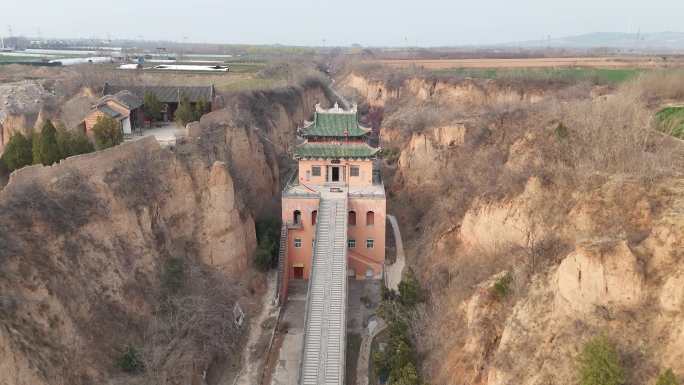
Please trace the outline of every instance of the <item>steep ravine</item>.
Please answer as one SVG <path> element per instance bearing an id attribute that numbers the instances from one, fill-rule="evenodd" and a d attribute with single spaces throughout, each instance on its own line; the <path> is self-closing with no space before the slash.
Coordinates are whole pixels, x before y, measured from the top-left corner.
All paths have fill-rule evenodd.
<path id="1" fill-rule="evenodd" d="M 626 129 L 631 124 L 641 124 L 642 107 L 626 110 L 620 98 L 610 104 L 591 100 L 587 94 L 568 97 L 567 90 L 553 88 L 514 93 L 493 81 L 477 86 L 470 80 L 434 83 L 421 79 L 408 79 L 399 87 L 354 75 L 340 81 L 368 99 L 370 105 L 384 110 L 380 145 L 391 150 L 385 164 L 389 212 L 396 214 L 402 227 L 409 266 L 416 272 L 428 294 L 426 303 L 416 309 L 412 323 L 413 336 L 422 360 L 421 375 L 430 384 L 571 384 L 577 382 L 577 356 L 585 341 L 603 333 L 616 345 L 630 384 L 651 384 L 666 367 L 684 376 L 684 293 L 682 277 L 684 234 L 684 180 L 673 161 L 683 158 L 684 148 L 671 141 L 649 138 L 649 145 L 673 156 L 661 162 L 637 146 L 625 152 L 645 164 L 628 167 L 609 158 L 597 173 L 587 158 L 602 152 L 620 154 L 621 148 L 611 145 L 594 152 L 590 143 L 574 138 L 584 122 L 569 115 L 564 120 L 573 149 L 558 132 L 556 100 L 609 123 L 606 129 Z M 469 106 L 472 113 L 442 120 L 433 118 L 426 127 L 395 127 L 415 105 L 440 106 L 442 112 Z M 505 298 L 493 295 L 492 286 L 508 273 L 513 278 Z M 514 100 L 512 107 L 500 108 L 501 100 Z M 624 139 L 614 134 L 614 143 Z"/>

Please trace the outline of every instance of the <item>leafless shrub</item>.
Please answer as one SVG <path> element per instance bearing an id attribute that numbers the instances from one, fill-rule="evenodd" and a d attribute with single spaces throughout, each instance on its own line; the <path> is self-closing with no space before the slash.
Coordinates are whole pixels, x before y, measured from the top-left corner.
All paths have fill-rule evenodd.
<path id="1" fill-rule="evenodd" d="M 594 173 L 627 174 L 651 180 L 675 172 L 673 161 L 681 157 L 681 148 L 653 148 L 659 136 L 653 130 L 651 113 L 645 106 L 636 92 L 621 92 L 607 99 L 569 103 L 554 103 L 550 114 L 569 129 L 568 139 L 558 138 L 563 156 L 569 161 L 569 165 L 580 177 Z"/>
<path id="2" fill-rule="evenodd" d="M 136 207 L 148 206 L 157 202 L 156 200 L 160 199 L 165 185 L 159 175 L 161 169 L 160 160 L 157 155 L 153 155 L 146 152 L 137 152 L 132 158 L 119 164 L 106 175 L 104 179 L 123 200 L 131 207 Z"/>
<path id="3" fill-rule="evenodd" d="M 53 188 L 47 189 L 41 186 L 38 182 L 17 186 L 19 190 L 11 195 L 0 207 L 0 218 L 12 225 L 16 231 L 28 231 L 35 222 L 43 223 L 55 233 L 62 234 L 70 232 L 88 223 L 90 220 L 106 213 L 107 208 L 97 195 L 90 184 L 76 171 L 70 171 L 55 180 Z"/>
<path id="4" fill-rule="evenodd" d="M 183 291 L 177 294 L 164 297 L 152 320 L 148 324 L 143 339 L 143 359 L 145 363 L 145 384 L 160 384 L 176 383 L 178 379 L 188 378 L 189 373 L 200 374 L 210 366 L 217 356 L 226 361 L 237 361 L 239 357 L 239 343 L 243 332 L 234 325 L 232 315 L 233 306 L 242 293 L 241 289 L 231 284 L 221 275 L 188 258 L 186 272 L 188 276 Z"/>
<path id="5" fill-rule="evenodd" d="M 383 123 L 384 126 L 399 129 L 406 138 L 413 133 L 421 133 L 428 129 L 454 120 L 461 116 L 460 111 L 454 109 L 442 104 L 431 102 L 425 102 L 423 103 L 408 103 L 410 104 L 397 103 L 394 105 L 402 107 L 398 108 L 390 106 L 384 111 L 387 118 Z"/>

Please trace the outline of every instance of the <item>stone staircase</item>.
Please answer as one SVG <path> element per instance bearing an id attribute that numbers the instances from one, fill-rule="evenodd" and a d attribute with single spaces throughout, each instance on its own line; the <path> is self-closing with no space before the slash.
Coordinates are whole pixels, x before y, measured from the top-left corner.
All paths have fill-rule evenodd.
<path id="1" fill-rule="evenodd" d="M 344 385 L 346 334 L 347 271 L 346 247 L 347 239 L 347 205 L 346 194 L 339 196 L 321 197 L 317 223 L 312 269 L 308 291 L 303 354 L 299 377 L 301 385 Z"/>

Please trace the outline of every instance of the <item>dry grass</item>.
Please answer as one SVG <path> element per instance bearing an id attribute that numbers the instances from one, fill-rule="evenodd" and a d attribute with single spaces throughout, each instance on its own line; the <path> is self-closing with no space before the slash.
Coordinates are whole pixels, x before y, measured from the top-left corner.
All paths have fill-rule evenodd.
<path id="1" fill-rule="evenodd" d="M 566 58 L 524 58 L 502 59 L 489 58 L 481 59 L 454 59 L 432 60 L 423 59 L 381 60 L 376 61 L 382 64 L 400 68 L 411 67 L 420 67 L 428 69 L 463 68 L 547 68 L 570 67 L 611 68 L 631 68 L 635 67 L 652 68 L 658 65 L 660 59 L 645 57 L 568 57 Z"/>
<path id="2" fill-rule="evenodd" d="M 143 380 L 145 384 L 158 385 L 173 383 L 180 378 L 188 378 L 188 373 L 199 376 L 198 368 L 211 368 L 215 360 L 237 363 L 240 359 L 240 346 L 245 333 L 234 325 L 232 318 L 232 310 L 235 302 L 246 294 L 240 286 L 227 282 L 224 276 L 203 266 L 190 258 L 186 258 L 185 278 L 183 288 L 179 293 L 171 295 L 162 291 L 160 305 L 152 319 L 147 324 L 143 339 L 143 357 L 146 369 Z"/>
<path id="3" fill-rule="evenodd" d="M 635 94 L 640 94 L 648 103 L 656 103 L 671 99 L 679 100 L 684 99 L 684 69 L 671 69 L 667 70 L 658 70 L 642 74 L 637 80 L 625 86 L 629 88 L 630 93 Z"/>

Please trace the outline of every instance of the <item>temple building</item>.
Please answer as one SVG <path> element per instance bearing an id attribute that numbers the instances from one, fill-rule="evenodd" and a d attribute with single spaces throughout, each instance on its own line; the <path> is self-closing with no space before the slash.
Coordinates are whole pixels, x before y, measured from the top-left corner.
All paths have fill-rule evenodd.
<path id="1" fill-rule="evenodd" d="M 298 163 L 298 168 L 284 189 L 282 196 L 282 213 L 283 229 L 281 233 L 280 278 L 281 297 L 287 296 L 288 280 L 307 280 L 311 277 L 314 255 L 338 252 L 345 256 L 344 275 L 358 279 L 382 279 L 385 254 L 385 230 L 386 200 L 377 157 L 380 149 L 367 144 L 371 130 L 359 125 L 356 105 L 347 111 L 336 104 L 332 109 L 324 109 L 317 105 L 313 120 L 298 131 L 305 141 L 294 148 L 293 154 Z M 330 240 L 330 245 L 316 245 L 317 234 L 325 233 L 326 243 L 331 228 L 342 231 L 341 235 Z M 331 209 L 324 202 L 332 202 L 337 205 Z M 321 215 L 332 216 L 324 219 Z"/>

